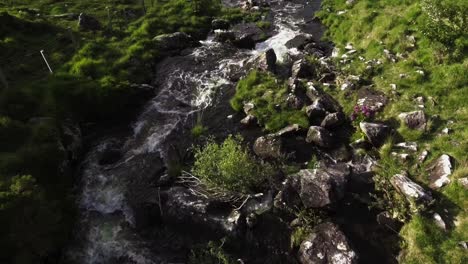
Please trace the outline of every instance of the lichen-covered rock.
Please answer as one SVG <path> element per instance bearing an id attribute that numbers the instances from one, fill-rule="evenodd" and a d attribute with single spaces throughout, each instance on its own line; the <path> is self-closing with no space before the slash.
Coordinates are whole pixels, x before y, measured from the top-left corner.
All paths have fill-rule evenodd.
<path id="1" fill-rule="evenodd" d="M 348 165 L 344 163 L 338 163 L 336 164 L 320 164 L 317 169 L 307 169 L 301 170 L 297 173 L 289 176 L 293 189 L 298 193 L 304 207 L 309 208 L 319 208 L 331 205 L 333 203 L 341 199 L 344 195 L 344 191 L 350 174 L 350 170 Z"/>
<path id="2" fill-rule="evenodd" d="M 256 155 L 262 158 L 267 159 L 277 159 L 285 156 L 285 155 L 282 150 L 282 142 L 281 138 L 274 135 L 265 135 L 267 136 L 262 136 L 256 139 L 254 143 L 253 150 Z"/>
<path id="3" fill-rule="evenodd" d="M 344 234 L 338 227 L 336 224 L 330 223 L 324 223 L 317 226 L 313 232 L 302 242 L 298 253 L 299 257 L 300 263 L 305 264 L 354 264 L 358 262 L 358 258 Z"/>
<path id="4" fill-rule="evenodd" d="M 333 143 L 333 139 L 330 132 L 326 129 L 322 127 L 318 126 L 310 126 L 309 129 L 307 133 L 306 142 L 315 144 L 316 145 L 320 147 L 327 148 L 329 148 Z"/>
<path id="5" fill-rule="evenodd" d="M 452 173 L 452 167 L 451 160 L 450 156 L 444 154 L 440 156 L 440 157 L 430 164 L 427 170 L 429 173 L 430 187 L 434 189 L 438 189 L 447 184 L 451 182 L 450 181 L 449 177 Z"/>
<path id="6" fill-rule="evenodd" d="M 383 124 L 375 123 L 364 122 L 360 122 L 359 126 L 362 131 L 366 136 L 370 143 L 376 147 L 378 147 L 382 146 L 389 135 L 390 135 L 391 129 L 389 126 Z"/>
<path id="7" fill-rule="evenodd" d="M 427 122 L 425 114 L 422 110 L 418 110 L 420 111 L 406 112 L 408 113 L 402 113 L 398 116 L 406 126 L 412 129 L 422 130 L 426 130 Z"/>
<path id="8" fill-rule="evenodd" d="M 331 113 L 325 116 L 321 123 L 321 126 L 325 128 L 333 128 L 338 126 L 344 123 L 345 119 L 345 117 L 343 113 L 341 112 L 337 112 L 335 113 Z"/>

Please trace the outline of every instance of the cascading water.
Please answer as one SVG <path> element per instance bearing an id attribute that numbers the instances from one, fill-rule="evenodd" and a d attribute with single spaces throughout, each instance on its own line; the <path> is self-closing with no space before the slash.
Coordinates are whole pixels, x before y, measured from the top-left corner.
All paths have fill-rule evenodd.
<path id="1" fill-rule="evenodd" d="M 276 35 L 257 45 L 254 51 L 236 49 L 225 44 L 213 42 L 210 38 L 201 42 L 201 46 L 193 50 L 190 55 L 169 58 L 160 63 L 157 84 L 159 91 L 156 97 L 149 101 L 133 126 L 133 134 L 125 139 L 107 139 L 90 151 L 82 165 L 82 174 L 81 195 L 79 201 L 80 215 L 81 219 L 77 239 L 80 245 L 68 251 L 72 262 L 88 264 L 121 263 L 136 263 L 140 264 L 163 263 L 161 257 L 150 250 L 147 242 L 133 231 L 135 224 L 135 217 L 128 200 L 126 196 L 128 192 L 126 183 L 137 174 L 151 172 L 151 166 L 155 153 L 164 159 L 167 151 L 167 138 L 179 127 L 184 124 L 193 113 L 209 107 L 213 104 L 213 95 L 233 86 L 228 77 L 230 70 L 242 68 L 246 60 L 255 56 L 262 51 L 273 48 L 280 60 L 285 54 L 297 52 L 286 47 L 284 43 L 304 32 L 305 16 L 301 13 L 313 7 L 316 11 L 320 1 L 309 2 L 295 1 L 299 3 L 277 1 L 272 6 Z M 117 147 L 122 155 L 114 165 L 100 162 L 102 153 L 113 147 Z"/>

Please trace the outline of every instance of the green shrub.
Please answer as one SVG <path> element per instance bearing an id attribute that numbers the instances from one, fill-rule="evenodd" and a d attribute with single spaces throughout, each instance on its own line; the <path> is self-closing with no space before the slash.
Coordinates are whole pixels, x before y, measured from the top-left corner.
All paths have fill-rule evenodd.
<path id="1" fill-rule="evenodd" d="M 222 248 L 222 245 L 217 245 L 217 243 L 210 241 L 206 246 L 202 247 L 197 247 L 191 251 L 191 254 L 188 261 L 189 264 L 201 264 L 199 263 L 208 264 L 232 264 L 239 263 L 234 259 L 226 254 Z"/>
<path id="2" fill-rule="evenodd" d="M 304 128 L 308 127 L 309 123 L 308 119 L 304 111 L 291 109 L 287 104 L 286 99 L 288 95 L 288 88 L 286 82 L 276 79 L 272 74 L 255 71 L 251 71 L 246 77 L 238 82 L 235 95 L 230 102 L 233 109 L 240 112 L 243 108 L 244 103 L 251 102 L 255 105 L 253 112 L 254 115 L 267 131 L 276 131 L 290 124 L 297 124 Z"/>
<path id="3" fill-rule="evenodd" d="M 269 165 L 259 163 L 242 145 L 242 138 L 239 136 L 229 136 L 223 143 L 219 144 L 211 140 L 202 148 L 196 148 L 194 153 L 195 157 L 195 163 L 191 172 L 196 176 L 209 188 L 220 189 L 230 192 L 243 193 L 248 193 L 259 189 L 264 181 L 273 173 Z"/>

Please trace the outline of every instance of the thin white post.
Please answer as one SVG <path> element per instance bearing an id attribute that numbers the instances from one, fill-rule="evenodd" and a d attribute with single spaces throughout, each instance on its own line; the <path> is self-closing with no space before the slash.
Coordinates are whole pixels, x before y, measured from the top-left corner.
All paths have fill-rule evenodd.
<path id="1" fill-rule="evenodd" d="M 44 54 L 44 50 L 41 50 L 40 52 L 49 70 L 52 75 L 53 73 L 53 72 Z"/>

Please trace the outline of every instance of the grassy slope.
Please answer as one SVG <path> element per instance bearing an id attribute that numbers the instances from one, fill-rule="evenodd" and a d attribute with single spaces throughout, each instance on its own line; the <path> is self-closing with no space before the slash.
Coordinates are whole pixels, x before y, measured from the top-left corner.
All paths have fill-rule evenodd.
<path id="1" fill-rule="evenodd" d="M 386 171 L 386 177 L 390 176 L 402 169 L 407 169 L 414 180 L 424 185 L 428 185 L 428 175 L 424 169 L 429 162 L 445 153 L 455 158 L 455 172 L 452 176 L 452 183 L 435 193 L 438 201 L 434 207 L 438 213 L 447 208 L 451 217 L 455 218 L 455 226 L 445 233 L 439 230 L 430 218 L 420 215 L 414 215 L 405 225 L 400 233 L 404 240 L 403 263 L 467 263 L 468 253 L 456 244 L 468 239 L 467 213 L 468 203 L 468 192 L 457 182 L 457 178 L 468 176 L 468 162 L 466 154 L 468 150 L 468 78 L 466 74 L 468 67 L 468 60 L 465 47 L 459 43 L 466 42 L 467 35 L 459 35 L 456 43 L 442 43 L 428 37 L 423 31 L 426 22 L 420 1 L 391 0 L 387 1 L 361 0 L 352 5 L 347 5 L 345 0 L 326 0 L 323 4 L 323 10 L 319 16 L 328 28 L 328 37 L 343 51 L 346 43 L 352 43 L 358 52 L 349 64 L 343 64 L 339 67 L 347 73 L 361 75 L 369 82 L 375 85 L 375 89 L 383 92 L 390 98 L 390 102 L 383 112 L 378 115 L 378 119 L 387 121 L 398 129 L 400 140 L 417 141 L 420 147 L 428 149 L 430 154 L 428 158 L 423 164 L 418 164 L 414 159 L 402 164 L 387 154 L 382 156 L 383 171 Z M 395 121 L 399 113 L 409 111 L 420 110 L 414 100 L 417 96 L 424 96 L 426 100 L 424 111 L 430 118 L 428 130 L 424 132 L 411 131 Z M 349 112 L 356 102 L 353 95 L 334 91 Z M 366 64 L 357 57 L 362 56 L 365 60 L 378 59 L 384 63 L 371 71 L 366 70 Z M 384 48 L 395 54 L 400 53 L 405 58 L 393 63 L 385 56 Z M 452 130 L 449 135 L 440 135 L 444 127 L 448 127 Z M 390 84 L 397 84 L 397 94 L 393 93 Z M 415 36 L 415 46 L 409 36 Z M 400 74 L 407 74 L 407 78 L 400 78 Z M 419 74 L 416 70 L 422 70 L 425 74 Z M 345 9 L 345 14 L 337 14 Z M 457 5 L 463 5 L 462 1 Z"/>

